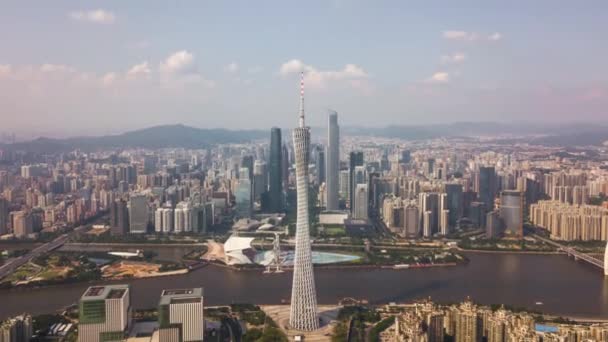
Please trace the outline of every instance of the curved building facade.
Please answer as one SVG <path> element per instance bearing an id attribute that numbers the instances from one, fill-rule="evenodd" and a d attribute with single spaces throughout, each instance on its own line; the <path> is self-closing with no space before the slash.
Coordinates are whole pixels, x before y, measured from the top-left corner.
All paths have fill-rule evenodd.
<path id="1" fill-rule="evenodd" d="M 310 139 L 310 130 L 304 123 L 303 88 L 302 86 L 299 127 L 293 130 L 293 140 L 295 153 L 296 167 L 297 205 L 296 240 L 290 312 L 290 327 L 295 330 L 310 331 L 319 329 L 319 321 L 317 313 L 317 302 L 312 260 L 311 246 L 309 228 L 308 187 L 308 166 Z"/>

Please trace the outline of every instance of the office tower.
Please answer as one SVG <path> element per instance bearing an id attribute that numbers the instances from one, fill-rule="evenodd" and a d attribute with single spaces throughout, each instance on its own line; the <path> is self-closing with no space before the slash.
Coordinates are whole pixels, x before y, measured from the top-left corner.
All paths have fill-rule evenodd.
<path id="1" fill-rule="evenodd" d="M 444 185 L 444 190 L 447 195 L 447 208 L 445 208 L 449 210 L 449 226 L 452 228 L 456 227 L 458 220 L 462 217 L 463 213 L 463 188 L 461 184 L 455 183 L 448 183 Z"/>
<path id="2" fill-rule="evenodd" d="M 290 159 L 290 157 L 293 158 L 293 156 L 290 156 L 290 152 L 286 143 L 282 146 L 281 169 L 282 173 L 283 189 L 287 189 L 289 185 L 289 168 L 292 163 L 293 165 L 293 160 Z"/>
<path id="3" fill-rule="evenodd" d="M 33 327 L 32 316 L 25 314 L 8 319 L 4 322 L 0 321 L 0 342 L 29 342 L 33 335 Z"/>
<path id="4" fill-rule="evenodd" d="M 484 203 L 487 211 L 493 210 L 494 204 L 494 199 L 496 196 L 496 175 L 494 167 L 480 167 L 477 176 L 477 184 L 476 188 L 478 193 L 478 201 Z"/>
<path id="5" fill-rule="evenodd" d="M 325 153 L 322 146 L 318 146 L 316 150 L 315 162 L 316 168 L 316 184 L 320 185 L 321 183 L 325 182 L 326 178 Z"/>
<path id="6" fill-rule="evenodd" d="M 128 328 L 131 324 L 131 318 L 132 312 L 130 302 L 130 290 L 129 285 L 108 285 L 104 286 L 92 286 L 87 289 L 80 299 L 79 304 L 79 326 L 78 341 L 85 342 L 122 341 Z"/>
<path id="7" fill-rule="evenodd" d="M 142 194 L 134 194 L 130 196 L 129 205 L 129 233 L 146 233 L 148 225 L 149 220 L 149 216 L 148 199 L 146 195 Z"/>
<path id="8" fill-rule="evenodd" d="M 339 193 L 341 198 L 347 201 L 350 197 L 350 174 L 349 170 L 341 170 L 339 174 Z"/>
<path id="9" fill-rule="evenodd" d="M 485 232 L 486 238 L 491 239 L 499 238 L 502 234 L 502 221 L 499 213 L 496 209 L 495 211 L 488 212 L 486 216 L 485 228 Z"/>
<path id="10" fill-rule="evenodd" d="M 268 177 L 266 167 L 266 162 L 259 160 L 254 161 L 254 172 L 253 179 L 254 195 L 253 193 L 254 200 L 259 201 L 261 199 L 262 194 L 266 191 L 267 187 Z"/>
<path id="11" fill-rule="evenodd" d="M 407 164 L 411 161 L 411 151 L 409 150 L 403 150 L 401 153 L 401 157 L 399 161 L 400 163 Z"/>
<path id="12" fill-rule="evenodd" d="M 241 157 L 241 168 L 247 168 L 248 170 L 248 178 L 253 181 L 254 165 L 254 160 L 252 155 L 246 155 Z"/>
<path id="13" fill-rule="evenodd" d="M 296 164 L 297 207 L 296 239 L 290 314 L 290 327 L 295 330 L 310 331 L 320 328 L 317 312 L 317 304 L 309 228 L 308 187 L 308 166 L 310 135 L 310 129 L 305 126 L 304 115 L 304 99 L 303 76 L 302 72 L 299 126 L 293 130 L 293 136 Z"/>
<path id="14" fill-rule="evenodd" d="M 427 161 L 427 165 L 426 163 L 427 168 L 425 171 L 425 175 L 429 178 L 430 178 L 434 175 L 435 165 L 435 159 L 433 158 L 428 158 Z"/>
<path id="15" fill-rule="evenodd" d="M 129 229 L 129 218 L 127 204 L 123 199 L 117 199 L 110 204 L 110 222 L 111 230 L 112 234 L 117 235 L 122 235 L 127 233 Z"/>
<path id="16" fill-rule="evenodd" d="M 523 195 L 521 192 L 513 190 L 506 190 L 501 193 L 500 208 L 500 217 L 504 224 L 505 230 L 505 234 L 518 237 L 523 239 Z"/>
<path id="17" fill-rule="evenodd" d="M 268 208 L 270 212 L 281 212 L 283 209 L 283 174 L 282 170 L 283 166 L 281 134 L 280 128 L 274 127 L 271 130 L 270 152 L 269 169 L 269 182 L 268 201 L 269 203 Z"/>
<path id="18" fill-rule="evenodd" d="M 203 341 L 205 329 L 203 311 L 203 288 L 194 288 L 190 289 L 183 289 L 163 290 L 158 307 L 159 341 L 175 342 L 198 342 Z"/>
<path id="19" fill-rule="evenodd" d="M 357 151 L 359 152 L 351 152 L 349 156 L 349 198 L 348 202 L 352 213 L 353 212 L 354 196 L 355 185 L 357 184 L 355 180 L 355 168 L 358 166 L 362 166 L 364 161 L 363 160 L 363 152 Z"/>
<path id="20" fill-rule="evenodd" d="M 0 198 L 0 235 L 4 235 L 8 233 L 8 224 L 7 226 L 8 221 L 9 207 L 9 203 L 5 198 L 1 197 Z"/>
<path id="21" fill-rule="evenodd" d="M 356 186 L 354 199 L 355 199 L 353 215 L 354 219 L 368 219 L 369 196 L 368 188 L 368 184 L 357 184 Z"/>
<path id="22" fill-rule="evenodd" d="M 339 138 L 339 133 L 338 116 L 336 112 L 331 112 L 328 117 L 328 143 L 326 151 L 327 167 L 326 176 L 327 210 L 339 210 L 339 191 L 340 187 L 339 178 L 340 169 Z"/>
<path id="23" fill-rule="evenodd" d="M 249 173 L 247 168 L 240 168 L 240 177 L 238 181 L 238 185 L 235 193 L 236 205 L 236 214 L 238 218 L 247 218 L 251 217 L 252 213 L 252 186 L 251 181 L 248 177 L 248 173 Z"/>

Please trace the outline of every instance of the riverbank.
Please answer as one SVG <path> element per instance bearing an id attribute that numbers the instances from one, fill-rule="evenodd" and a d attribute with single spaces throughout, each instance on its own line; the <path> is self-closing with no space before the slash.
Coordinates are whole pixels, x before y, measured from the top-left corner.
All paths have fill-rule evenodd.
<path id="1" fill-rule="evenodd" d="M 566 253 L 559 251 L 529 251 L 507 250 L 495 250 L 473 249 L 468 249 L 458 248 L 458 251 L 465 253 L 476 253 L 499 254 L 510 254 L 533 255 L 566 255 Z"/>
<path id="2" fill-rule="evenodd" d="M 489 305 L 499 303 L 514 307 L 528 308 L 530 312 L 540 310 L 549 315 L 585 319 L 600 319 L 608 316 L 608 281 L 598 269 L 559 255 L 506 254 L 502 253 L 466 253 L 469 263 L 460 267 L 436 267 L 403 271 L 377 267 L 369 268 L 362 267 L 333 269 L 315 268 L 315 279 L 319 304 L 331 305 L 346 297 L 356 298 L 377 305 L 392 302 L 408 302 L 418 299 L 431 297 L 434 301 L 449 303 L 458 302 L 470 297 L 476 302 Z M 232 303 L 255 303 L 259 305 L 279 305 L 290 298 L 292 272 L 276 273 L 262 275 L 259 269 L 254 272 L 238 272 L 211 264 L 210 266 L 194 270 L 187 274 L 143 279 L 106 280 L 67 284 L 40 288 L 0 289 L 0 319 L 26 312 L 34 314 L 51 313 L 77 301 L 89 286 L 103 284 L 130 284 L 133 293 L 132 302 L 134 309 L 154 308 L 162 291 L 169 288 L 205 287 L 206 305 L 224 305 Z M 543 306 L 536 306 L 536 302 L 542 302 Z M 577 288 L 576 295 L 571 291 Z"/>

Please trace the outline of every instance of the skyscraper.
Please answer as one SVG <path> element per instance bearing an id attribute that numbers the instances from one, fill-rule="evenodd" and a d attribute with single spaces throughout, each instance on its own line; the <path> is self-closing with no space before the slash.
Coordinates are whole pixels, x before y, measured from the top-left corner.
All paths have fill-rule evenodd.
<path id="1" fill-rule="evenodd" d="M 259 201 L 262 195 L 266 190 L 268 181 L 268 176 L 265 162 L 257 159 L 254 163 L 254 174 L 253 178 L 254 196 L 254 200 Z"/>
<path id="2" fill-rule="evenodd" d="M 340 170 L 339 139 L 339 133 L 338 116 L 336 112 L 334 112 L 328 115 L 328 141 L 326 157 L 326 185 L 327 201 L 326 210 L 339 210 L 339 174 Z"/>
<path id="3" fill-rule="evenodd" d="M 363 166 L 363 152 L 358 151 L 356 152 L 351 152 L 349 156 L 349 192 L 350 194 L 349 199 L 349 203 L 352 214 L 354 205 L 354 197 L 355 187 L 357 183 L 355 179 L 355 170 L 357 166 Z"/>
<path id="4" fill-rule="evenodd" d="M 506 190 L 501 193 L 500 208 L 500 217 L 504 223 L 505 233 L 508 235 L 523 238 L 523 195 L 521 192 L 513 190 Z"/>
<path id="5" fill-rule="evenodd" d="M 283 195 L 282 162 L 282 152 L 281 133 L 281 129 L 274 126 L 271 130 L 270 155 L 269 166 L 269 182 L 268 203 L 269 201 L 268 209 L 272 212 L 278 212 L 282 211 L 283 207 L 282 199 Z"/>
<path id="6" fill-rule="evenodd" d="M 130 197 L 129 206 L 129 233 L 146 233 L 149 220 L 149 215 L 148 200 L 146 195 L 142 194 L 135 194 Z"/>
<path id="7" fill-rule="evenodd" d="M 326 169 L 325 164 L 325 152 L 322 146 L 318 146 L 315 151 L 316 151 L 315 156 L 315 162 L 316 176 L 315 181 L 316 179 L 316 184 L 320 185 L 321 183 L 325 182 L 326 177 L 325 176 Z"/>
<path id="8" fill-rule="evenodd" d="M 463 185 L 456 183 L 446 183 L 444 187 L 445 191 L 447 195 L 447 208 L 449 211 L 449 227 L 454 228 L 458 221 L 463 215 Z"/>
<path id="9" fill-rule="evenodd" d="M 477 186 L 478 196 L 479 202 L 484 202 L 487 211 L 493 210 L 494 203 L 494 199 L 496 195 L 496 175 L 494 167 L 480 167 L 477 179 Z"/>
<path id="10" fill-rule="evenodd" d="M 356 184 L 355 194 L 354 199 L 355 200 L 354 204 L 353 217 L 356 219 L 368 219 L 369 195 L 368 188 L 368 184 Z"/>
<path id="11" fill-rule="evenodd" d="M 122 235 L 127 233 L 129 228 L 129 215 L 126 201 L 122 199 L 117 199 L 111 203 L 110 208 L 110 220 L 111 230 L 112 234 L 117 235 Z"/>
<path id="12" fill-rule="evenodd" d="M 9 205 L 8 201 L 4 198 L 0 197 L 0 235 L 3 235 L 8 233 L 7 224 L 8 221 Z"/>
<path id="13" fill-rule="evenodd" d="M 304 99 L 303 76 L 302 72 L 299 126 L 293 130 L 293 136 L 296 164 L 297 208 L 296 239 L 291 301 L 290 316 L 290 325 L 292 329 L 304 331 L 311 331 L 319 328 L 319 322 L 317 314 L 317 302 L 312 260 L 311 244 L 309 233 L 308 180 L 308 167 L 310 136 L 310 129 L 305 126 L 304 115 Z"/>
<path id="14" fill-rule="evenodd" d="M 235 194 L 236 200 L 236 213 L 237 217 L 242 218 L 247 218 L 251 217 L 252 213 L 252 186 L 251 181 L 249 178 L 249 170 L 246 168 L 241 168 L 239 177 L 238 184 Z"/>

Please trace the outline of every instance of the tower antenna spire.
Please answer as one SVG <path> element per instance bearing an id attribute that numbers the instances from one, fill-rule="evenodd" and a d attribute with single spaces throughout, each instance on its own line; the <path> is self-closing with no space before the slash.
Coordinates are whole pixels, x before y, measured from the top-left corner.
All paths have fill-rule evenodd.
<path id="1" fill-rule="evenodd" d="M 300 110 L 299 123 L 299 127 L 305 127 L 305 123 L 304 114 L 305 116 L 304 107 L 304 73 L 302 70 L 301 75 L 301 79 L 300 86 L 301 84 L 300 101 Z"/>

